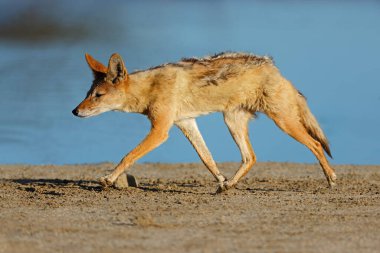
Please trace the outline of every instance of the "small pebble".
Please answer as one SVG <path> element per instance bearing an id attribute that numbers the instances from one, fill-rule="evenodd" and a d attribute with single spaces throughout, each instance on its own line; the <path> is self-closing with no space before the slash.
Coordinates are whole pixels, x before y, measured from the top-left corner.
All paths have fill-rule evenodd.
<path id="1" fill-rule="evenodd" d="M 139 185 L 137 180 L 136 177 L 132 176 L 134 175 L 127 174 L 127 181 L 129 186 L 132 187 L 138 187 Z"/>
<path id="2" fill-rule="evenodd" d="M 123 173 L 117 179 L 114 184 L 114 187 L 117 189 L 122 189 L 130 187 L 138 187 L 138 183 L 136 178 L 132 175 Z"/>

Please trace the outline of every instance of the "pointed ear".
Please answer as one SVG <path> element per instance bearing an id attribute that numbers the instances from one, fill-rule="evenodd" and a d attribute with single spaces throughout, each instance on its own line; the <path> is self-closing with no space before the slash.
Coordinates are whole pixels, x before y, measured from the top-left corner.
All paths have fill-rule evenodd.
<path id="1" fill-rule="evenodd" d="M 124 63 L 120 55 L 116 53 L 110 57 L 108 68 L 107 76 L 107 80 L 113 83 L 115 83 L 126 80 L 127 78 L 127 71 L 125 67 Z"/>
<path id="2" fill-rule="evenodd" d="M 86 53 L 85 56 L 87 62 L 89 66 L 93 72 L 95 78 L 100 77 L 104 77 L 107 73 L 107 67 L 105 66 L 101 63 L 96 60 L 90 55 Z"/>

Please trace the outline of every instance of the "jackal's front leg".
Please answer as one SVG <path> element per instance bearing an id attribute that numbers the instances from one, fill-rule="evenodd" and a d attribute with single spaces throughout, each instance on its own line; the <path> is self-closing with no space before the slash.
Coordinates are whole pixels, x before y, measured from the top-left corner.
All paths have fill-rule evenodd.
<path id="1" fill-rule="evenodd" d="M 180 121 L 174 122 L 180 129 L 188 139 L 194 148 L 205 165 L 215 178 L 218 182 L 220 187 L 223 187 L 223 185 L 226 180 L 225 176 L 222 175 L 218 169 L 214 160 L 204 141 L 196 123 L 195 119 L 185 119 Z"/>
<path id="2" fill-rule="evenodd" d="M 124 157 L 111 174 L 100 178 L 100 183 L 105 187 L 112 186 L 117 178 L 128 168 L 136 161 L 143 156 L 163 143 L 168 137 L 168 132 L 172 124 L 165 122 L 156 121 L 152 123 L 152 127 L 150 132 L 142 142 L 134 149 Z"/>

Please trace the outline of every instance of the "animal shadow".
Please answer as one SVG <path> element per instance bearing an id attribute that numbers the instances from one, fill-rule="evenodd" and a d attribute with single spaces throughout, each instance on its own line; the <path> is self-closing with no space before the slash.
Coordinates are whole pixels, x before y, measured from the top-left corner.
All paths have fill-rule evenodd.
<path id="1" fill-rule="evenodd" d="M 23 190 L 29 191 L 31 192 L 36 191 L 36 187 L 59 188 L 78 188 L 89 191 L 95 191 L 99 192 L 102 191 L 102 188 L 97 181 L 85 180 L 79 180 L 57 179 L 28 179 L 22 178 L 24 179 L 16 179 L 10 180 L 11 182 L 19 184 L 25 186 Z M 53 190 L 51 195 L 55 195 Z"/>

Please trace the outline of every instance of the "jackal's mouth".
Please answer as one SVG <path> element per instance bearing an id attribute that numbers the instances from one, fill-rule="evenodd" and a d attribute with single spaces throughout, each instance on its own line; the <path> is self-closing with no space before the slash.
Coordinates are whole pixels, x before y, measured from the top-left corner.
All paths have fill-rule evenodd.
<path id="1" fill-rule="evenodd" d="M 84 111 L 84 112 L 77 109 L 77 108 L 72 111 L 72 113 L 76 116 L 82 118 L 87 118 L 98 115 L 107 111 L 110 111 L 106 109 L 101 110 L 97 109 L 98 110 L 88 111 L 89 110 Z"/>
<path id="2" fill-rule="evenodd" d="M 88 118 L 92 116 L 93 115 L 74 115 L 80 118 Z"/>
<path id="3" fill-rule="evenodd" d="M 88 118 L 96 115 L 98 114 L 88 114 L 76 113 L 78 114 L 73 114 L 76 116 L 80 118 Z"/>
<path id="4" fill-rule="evenodd" d="M 81 118 L 86 118 L 92 116 L 89 114 L 85 115 L 82 113 L 76 108 L 72 111 L 73 115 L 74 115 Z"/>

